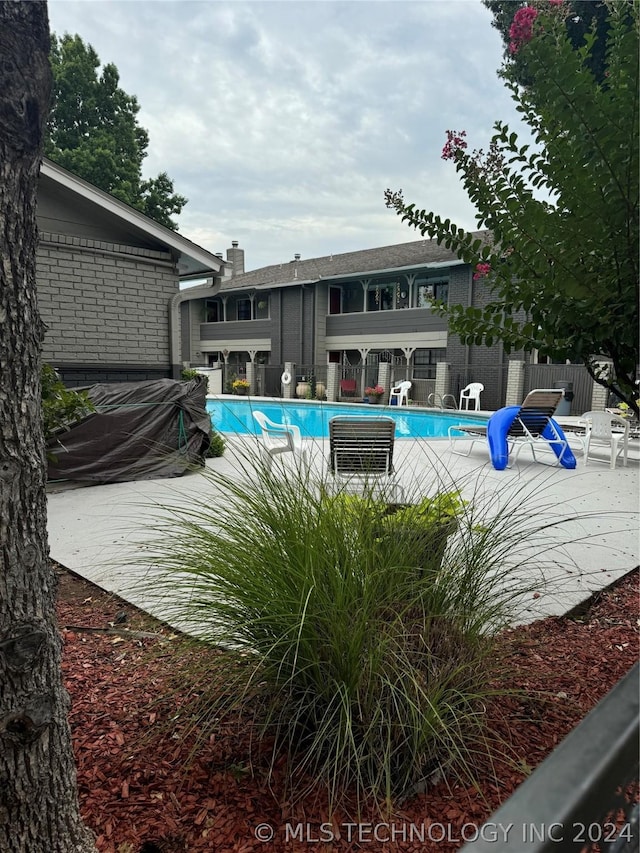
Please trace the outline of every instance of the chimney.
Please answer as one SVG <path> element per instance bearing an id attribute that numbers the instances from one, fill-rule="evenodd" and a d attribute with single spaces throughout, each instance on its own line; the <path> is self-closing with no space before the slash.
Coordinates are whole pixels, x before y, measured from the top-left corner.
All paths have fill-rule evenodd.
<path id="1" fill-rule="evenodd" d="M 244 250 L 238 248 L 238 241 L 232 241 L 232 247 L 226 251 L 227 261 L 232 264 L 232 277 L 245 273 L 244 260 Z"/>

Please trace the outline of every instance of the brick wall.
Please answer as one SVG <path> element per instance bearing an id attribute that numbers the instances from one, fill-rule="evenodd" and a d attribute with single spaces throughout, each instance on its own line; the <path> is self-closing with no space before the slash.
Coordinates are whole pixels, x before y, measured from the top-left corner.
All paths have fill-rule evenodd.
<path id="1" fill-rule="evenodd" d="M 461 389 L 471 382 L 480 381 L 486 386 L 481 399 L 482 408 L 494 409 L 502 406 L 506 392 L 509 362 L 516 360 L 520 361 L 526 358 L 521 351 L 506 354 L 501 343 L 496 341 L 491 348 L 481 345 L 464 346 L 458 336 L 450 332 L 448 336 L 446 361 L 450 364 L 449 390 L 457 398 Z M 493 298 L 485 282 L 481 279 L 473 281 L 472 276 L 473 270 L 469 267 L 458 267 L 451 270 L 449 282 L 449 304 L 458 304 L 483 309 Z M 514 315 L 514 319 L 524 321 L 524 313 L 520 312 Z"/>
<path id="2" fill-rule="evenodd" d="M 178 290 L 177 269 L 169 253 L 57 234 L 41 233 L 37 257 L 38 302 L 41 315 L 48 327 L 43 346 L 43 359 L 55 365 L 65 364 L 67 370 L 98 372 L 102 367 L 108 374 L 122 370 L 128 377 L 136 372 L 170 375 L 169 328 L 169 302 Z"/>

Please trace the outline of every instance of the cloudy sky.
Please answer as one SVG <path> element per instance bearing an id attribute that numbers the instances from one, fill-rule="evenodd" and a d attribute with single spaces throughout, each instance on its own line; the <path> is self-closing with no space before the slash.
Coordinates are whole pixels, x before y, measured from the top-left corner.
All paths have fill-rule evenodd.
<path id="1" fill-rule="evenodd" d="M 190 199 L 179 219 L 179 232 L 212 252 L 225 251 L 235 239 L 245 251 L 247 270 L 289 260 L 297 253 L 306 258 L 410 241 L 419 237 L 384 206 L 383 190 L 403 188 L 405 197 L 468 228 L 475 227 L 474 214 L 451 163 L 440 160 L 446 129 L 466 129 L 471 149 L 487 147 L 496 118 L 520 130 L 512 100 L 495 73 L 501 64 L 502 43 L 481 0 L 286 0 L 255 2 L 216 0 L 49 0 L 50 25 L 53 32 L 78 34 L 96 50 L 102 62 L 116 63 L 122 88 L 139 99 L 139 121 L 150 133 L 149 155 L 144 164 L 145 177 L 168 171 L 176 191 Z"/>

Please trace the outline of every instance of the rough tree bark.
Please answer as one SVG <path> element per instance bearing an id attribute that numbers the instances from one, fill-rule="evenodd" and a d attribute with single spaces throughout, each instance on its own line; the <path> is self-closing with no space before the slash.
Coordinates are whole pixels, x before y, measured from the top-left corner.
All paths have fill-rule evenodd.
<path id="1" fill-rule="evenodd" d="M 49 34 L 46 2 L 1 1 L 0 6 L 0 852 L 5 853 L 87 853 L 95 850 L 92 837 L 80 819 L 70 733 L 67 718 L 69 700 L 61 681 L 61 645 L 55 622 L 55 577 L 49 565 L 46 523 L 45 458 L 40 406 L 40 349 L 44 329 L 37 310 L 35 278 L 36 226 L 36 193 L 50 89 Z"/>

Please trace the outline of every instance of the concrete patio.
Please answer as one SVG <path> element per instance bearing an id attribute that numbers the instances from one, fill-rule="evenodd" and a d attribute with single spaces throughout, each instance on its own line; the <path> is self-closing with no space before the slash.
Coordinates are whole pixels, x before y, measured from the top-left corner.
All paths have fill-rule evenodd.
<path id="1" fill-rule="evenodd" d="M 520 559 L 527 558 L 528 599 L 513 618 L 514 624 L 566 612 L 635 567 L 639 563 L 640 449 L 638 439 L 631 441 L 628 466 L 611 469 L 605 459 L 584 464 L 577 452 L 578 468 L 569 470 L 533 461 L 527 448 L 522 451 L 515 467 L 502 471 L 493 470 L 484 447 L 477 443 L 468 458 L 452 453 L 446 440 L 404 440 L 396 441 L 396 470 L 409 495 L 425 495 L 444 489 L 460 488 L 464 497 L 492 507 L 492 511 L 507 509 L 530 519 L 535 535 L 523 540 Z M 154 532 L 165 507 L 183 508 L 196 500 L 214 508 L 226 499 L 214 481 L 216 472 L 236 476 L 236 459 L 257 448 L 257 439 L 231 439 L 224 457 L 207 461 L 207 471 L 215 474 L 213 479 L 200 472 L 180 478 L 89 486 L 67 483 L 48 485 L 48 526 L 51 557 L 62 565 L 133 604 L 161 616 L 143 588 L 152 575 L 146 543 L 154 544 Z M 309 441 L 312 470 L 320 472 L 326 464 L 328 441 Z"/>

